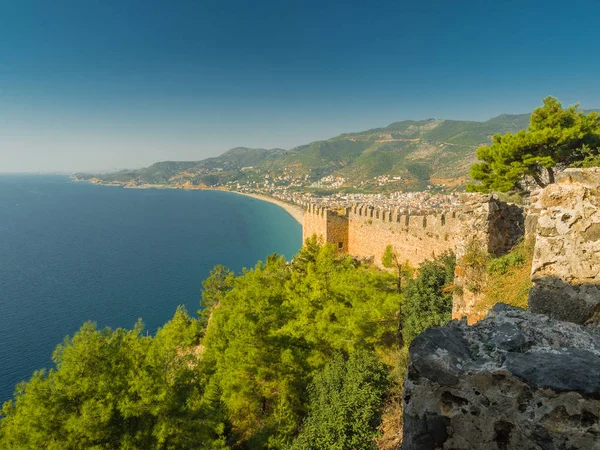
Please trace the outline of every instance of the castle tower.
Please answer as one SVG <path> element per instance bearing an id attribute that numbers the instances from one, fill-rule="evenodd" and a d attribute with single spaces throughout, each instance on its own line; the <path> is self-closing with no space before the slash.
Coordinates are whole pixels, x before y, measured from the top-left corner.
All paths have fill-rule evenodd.
<path id="1" fill-rule="evenodd" d="M 331 209 L 314 205 L 309 205 L 304 216 L 303 233 L 303 241 L 315 235 L 325 243 L 329 243 L 333 245 L 338 253 L 348 253 L 348 208 Z"/>

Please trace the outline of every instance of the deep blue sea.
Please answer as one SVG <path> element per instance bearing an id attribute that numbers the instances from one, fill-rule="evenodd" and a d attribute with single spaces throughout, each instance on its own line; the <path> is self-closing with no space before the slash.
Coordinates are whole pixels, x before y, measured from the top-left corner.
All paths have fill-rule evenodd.
<path id="1" fill-rule="evenodd" d="M 185 305 L 190 313 L 195 314 L 199 306 L 201 283 L 215 264 L 222 264 L 237 272 L 276 252 L 291 258 L 301 246 L 301 227 L 291 216 L 276 205 L 231 193 L 204 191 L 126 189 L 72 182 L 65 176 L 0 175 L 0 403 L 11 397 L 17 382 L 29 378 L 34 370 L 52 367 L 51 353 L 65 336 L 74 334 L 85 321 L 94 321 L 100 327 L 132 327 L 140 317 L 151 334 L 172 317 L 178 305 Z"/>

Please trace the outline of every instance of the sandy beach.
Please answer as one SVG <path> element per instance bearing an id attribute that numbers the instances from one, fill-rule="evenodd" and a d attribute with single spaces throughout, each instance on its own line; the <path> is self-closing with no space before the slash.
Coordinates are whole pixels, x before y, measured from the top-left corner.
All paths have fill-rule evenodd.
<path id="1" fill-rule="evenodd" d="M 225 192 L 231 192 L 236 194 L 243 195 L 278 205 L 280 207 L 290 214 L 300 225 L 303 225 L 304 209 L 299 206 L 296 206 L 274 198 L 269 196 L 257 194 L 245 193 L 234 191 L 228 191 L 222 190 Z"/>

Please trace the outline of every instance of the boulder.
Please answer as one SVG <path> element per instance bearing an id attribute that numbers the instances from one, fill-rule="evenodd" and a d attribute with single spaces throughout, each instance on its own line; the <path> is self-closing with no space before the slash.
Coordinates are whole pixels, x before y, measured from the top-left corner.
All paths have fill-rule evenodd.
<path id="1" fill-rule="evenodd" d="M 410 364 L 404 392 L 404 435 L 403 450 L 460 449 L 600 449 L 600 329 L 596 326 L 584 326 L 558 320 L 498 303 L 486 318 L 469 327 L 465 321 L 453 321 L 443 327 L 429 329 L 415 339 L 410 346 Z"/>

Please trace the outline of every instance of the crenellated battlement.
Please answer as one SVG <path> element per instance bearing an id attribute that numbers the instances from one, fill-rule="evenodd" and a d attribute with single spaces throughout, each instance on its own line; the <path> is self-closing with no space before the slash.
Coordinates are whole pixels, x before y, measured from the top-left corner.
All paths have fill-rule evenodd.
<path id="1" fill-rule="evenodd" d="M 405 227 L 425 228 L 430 227 L 441 227 L 446 226 L 449 222 L 458 220 L 458 212 L 454 209 L 411 209 L 405 208 L 383 209 L 372 207 L 374 206 L 356 204 L 349 208 L 350 217 L 355 220 L 378 221 L 384 224 L 389 223 L 395 223 L 400 224 Z"/>
<path id="2" fill-rule="evenodd" d="M 322 217 L 322 218 L 334 216 L 347 216 L 350 208 L 342 208 L 344 207 L 336 208 L 331 208 L 314 204 L 307 205 L 305 212 L 308 214 Z"/>
<path id="3" fill-rule="evenodd" d="M 489 222 L 496 211 L 504 207 L 499 206 L 502 202 L 490 195 L 466 194 L 461 197 L 461 203 L 458 207 L 433 209 L 397 208 L 379 208 L 365 204 L 355 204 L 349 207 L 336 208 L 312 204 L 308 205 L 304 221 L 303 235 L 305 239 L 315 234 L 321 237 L 325 242 L 334 244 L 338 250 L 358 257 L 373 258 L 376 264 L 380 264 L 385 248 L 391 244 L 399 255 L 414 265 L 418 265 L 425 259 L 432 258 L 447 250 L 455 251 L 457 247 L 462 248 L 466 236 L 485 234 L 490 242 L 490 249 L 500 248 L 504 243 L 492 241 L 499 238 L 490 232 L 495 228 Z"/>

